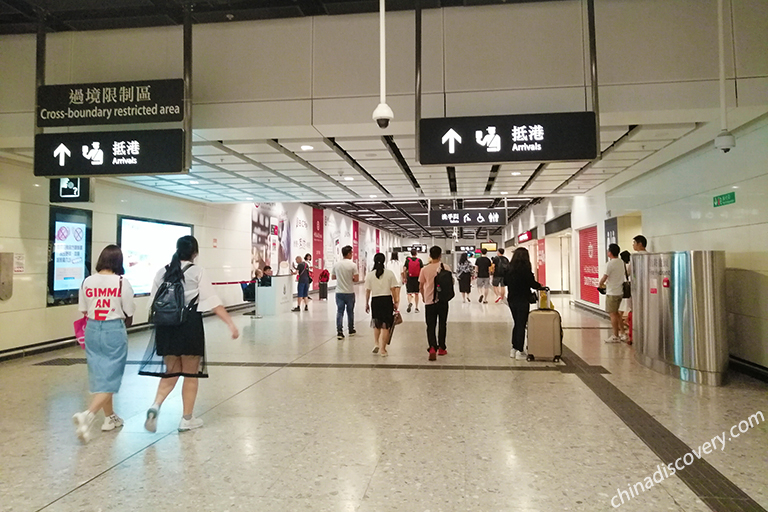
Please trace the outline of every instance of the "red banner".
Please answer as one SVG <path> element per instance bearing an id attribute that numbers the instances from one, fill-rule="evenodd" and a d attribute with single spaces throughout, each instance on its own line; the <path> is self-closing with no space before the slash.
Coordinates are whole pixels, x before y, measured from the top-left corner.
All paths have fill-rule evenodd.
<path id="1" fill-rule="evenodd" d="M 356 263 L 359 262 L 359 222 L 356 220 L 352 220 L 352 231 L 353 245 L 352 243 L 353 251 L 353 259 Z"/>
<path id="2" fill-rule="evenodd" d="M 381 230 L 377 229 L 375 231 L 375 239 L 376 253 L 377 253 L 381 252 L 380 245 L 380 231 Z"/>
<path id="3" fill-rule="evenodd" d="M 323 261 L 324 255 L 324 213 L 323 209 L 313 208 L 312 237 L 312 250 L 315 273 L 312 285 L 314 290 L 319 288 L 319 275 L 321 271 L 327 267 L 327 262 Z"/>
<path id="4" fill-rule="evenodd" d="M 540 239 L 537 241 L 538 245 L 537 255 L 538 265 L 537 279 L 540 284 L 546 286 L 546 268 L 545 245 L 545 239 Z"/>
<path id="5" fill-rule="evenodd" d="M 579 231 L 579 262 L 580 284 L 580 293 L 581 299 L 595 304 L 599 304 L 599 294 L 597 290 L 597 286 L 599 282 L 598 241 L 597 226 L 589 228 L 583 229 Z"/>

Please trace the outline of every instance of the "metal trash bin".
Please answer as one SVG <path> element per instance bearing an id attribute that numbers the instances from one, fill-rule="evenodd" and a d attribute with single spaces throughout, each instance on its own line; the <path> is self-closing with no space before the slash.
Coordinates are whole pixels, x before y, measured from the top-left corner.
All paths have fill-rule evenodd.
<path id="1" fill-rule="evenodd" d="M 727 371 L 729 355 L 726 326 L 725 293 L 725 251 L 685 251 L 665 253 L 634 253 L 631 260 L 632 280 L 633 343 L 636 348 L 636 358 L 642 364 L 661 373 L 665 373 L 690 382 L 711 385 L 723 385 Z"/>
<path id="2" fill-rule="evenodd" d="M 322 300 L 327 300 L 328 296 L 328 283 L 326 282 L 323 282 L 319 283 L 319 299 Z"/>

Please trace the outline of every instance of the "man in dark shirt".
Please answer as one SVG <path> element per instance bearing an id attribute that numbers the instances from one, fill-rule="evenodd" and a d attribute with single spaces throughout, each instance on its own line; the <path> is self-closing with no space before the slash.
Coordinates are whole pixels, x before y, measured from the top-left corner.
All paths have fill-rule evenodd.
<path id="1" fill-rule="evenodd" d="M 490 285 L 490 270 L 492 263 L 490 259 L 486 256 L 488 250 L 484 248 L 480 250 L 482 254 L 480 258 L 476 258 L 475 265 L 477 268 L 477 285 L 479 293 L 480 293 L 479 302 L 483 303 L 487 303 L 487 296 Z"/>
<path id="2" fill-rule="evenodd" d="M 492 260 L 492 269 L 493 275 L 492 284 L 497 297 L 495 301 L 497 303 L 504 300 L 505 296 L 505 289 L 504 276 L 507 270 L 509 261 L 504 255 L 504 248 L 499 248 L 496 256 Z"/>
<path id="3" fill-rule="evenodd" d="M 300 311 L 301 309 L 302 299 L 304 303 L 304 310 L 308 312 L 308 301 L 307 299 L 309 290 L 310 280 L 309 267 L 308 263 L 304 262 L 300 256 L 296 256 L 296 269 L 294 273 L 298 276 L 297 305 L 292 311 Z"/>

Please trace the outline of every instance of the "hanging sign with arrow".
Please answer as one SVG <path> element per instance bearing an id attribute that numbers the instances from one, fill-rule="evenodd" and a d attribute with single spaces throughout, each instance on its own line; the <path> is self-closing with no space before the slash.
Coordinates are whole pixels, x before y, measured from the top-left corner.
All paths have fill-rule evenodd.
<path id="1" fill-rule="evenodd" d="M 596 118 L 594 112 L 570 112 L 566 113 L 553 113 L 474 117 L 430 118 L 420 120 L 419 153 L 421 165 L 446 165 L 529 161 L 542 162 L 589 160 L 596 158 L 598 153 L 596 127 Z"/>
<path id="2" fill-rule="evenodd" d="M 35 176 L 67 177 L 113 175 L 145 175 L 179 173 L 183 172 L 182 156 L 183 130 L 172 129 L 170 130 L 151 130 L 108 132 L 64 133 L 37 134 L 35 138 L 34 172 Z"/>

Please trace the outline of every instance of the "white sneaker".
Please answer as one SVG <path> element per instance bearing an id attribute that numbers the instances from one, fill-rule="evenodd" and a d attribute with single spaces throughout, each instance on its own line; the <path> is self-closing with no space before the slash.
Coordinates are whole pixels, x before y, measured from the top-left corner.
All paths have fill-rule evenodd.
<path id="1" fill-rule="evenodd" d="M 629 341 L 629 339 L 628 335 L 624 334 L 623 333 L 620 337 L 620 341 L 625 343 Z"/>
<path id="2" fill-rule="evenodd" d="M 187 420 L 182 417 L 181 421 L 178 428 L 179 432 L 189 431 L 190 430 L 199 428 L 203 426 L 203 419 L 193 417 L 189 420 Z"/>
<path id="3" fill-rule="evenodd" d="M 90 429 L 95 419 L 95 415 L 87 410 L 79 413 L 75 413 L 73 416 L 73 421 L 76 427 L 76 434 L 83 443 L 87 443 L 91 437 Z"/>
<path id="4" fill-rule="evenodd" d="M 152 432 L 156 432 L 157 426 L 157 418 L 159 414 L 159 408 L 152 407 L 147 410 L 146 417 L 145 425 L 144 426 L 146 430 Z"/>
<path id="5" fill-rule="evenodd" d="M 123 426 L 125 422 L 119 417 L 115 413 L 110 416 L 105 418 L 104 422 L 101 427 L 101 431 L 110 431 Z"/>
<path id="6" fill-rule="evenodd" d="M 605 340 L 605 343 L 617 343 L 621 342 L 620 338 L 617 336 L 611 336 Z"/>
<path id="7" fill-rule="evenodd" d="M 510 352 L 510 358 L 516 358 L 516 356 L 518 352 L 516 349 L 512 348 Z"/>
<path id="8" fill-rule="evenodd" d="M 516 360 L 527 360 L 527 354 L 523 351 L 518 351 L 516 355 Z"/>

